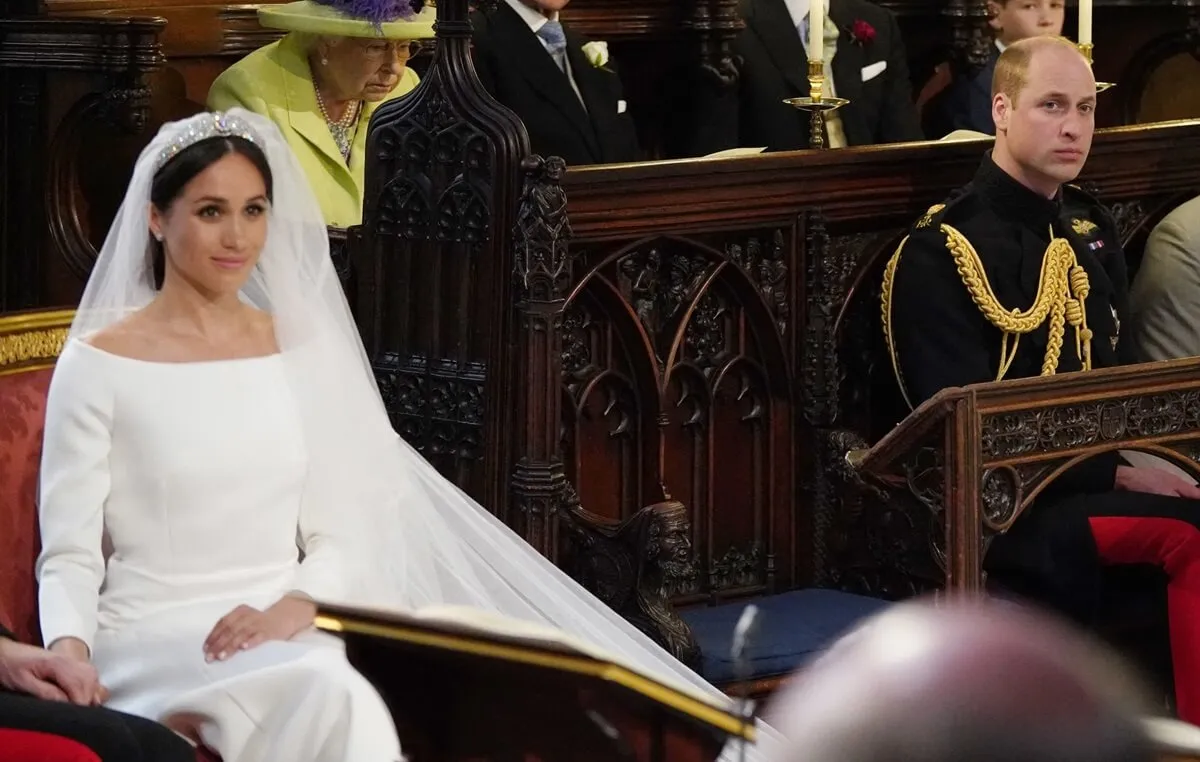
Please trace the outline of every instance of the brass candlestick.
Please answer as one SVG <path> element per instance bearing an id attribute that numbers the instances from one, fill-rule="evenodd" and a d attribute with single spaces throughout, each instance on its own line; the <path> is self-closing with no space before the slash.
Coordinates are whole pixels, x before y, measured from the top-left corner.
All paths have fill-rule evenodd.
<path id="1" fill-rule="evenodd" d="M 1079 43 L 1077 47 L 1090 66 L 1093 66 L 1093 43 Z M 1103 82 L 1096 81 L 1097 94 L 1102 92 L 1115 86 L 1115 83 Z"/>
<path id="2" fill-rule="evenodd" d="M 821 60 L 808 59 L 807 78 L 810 89 L 810 96 L 786 99 L 782 102 L 799 109 L 810 111 L 810 148 L 819 150 L 825 148 L 825 126 L 826 114 L 849 103 L 848 99 L 824 96 L 824 66 Z"/>

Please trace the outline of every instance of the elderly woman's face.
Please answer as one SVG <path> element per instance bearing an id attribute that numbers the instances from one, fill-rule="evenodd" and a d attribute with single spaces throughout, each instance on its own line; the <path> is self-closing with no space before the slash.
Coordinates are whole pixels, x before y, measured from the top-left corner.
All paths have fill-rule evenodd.
<path id="1" fill-rule="evenodd" d="M 350 38 L 325 38 L 319 44 L 320 75 L 324 86 L 333 92 L 335 98 L 345 100 L 382 101 L 396 87 L 416 46 L 412 41 Z"/>

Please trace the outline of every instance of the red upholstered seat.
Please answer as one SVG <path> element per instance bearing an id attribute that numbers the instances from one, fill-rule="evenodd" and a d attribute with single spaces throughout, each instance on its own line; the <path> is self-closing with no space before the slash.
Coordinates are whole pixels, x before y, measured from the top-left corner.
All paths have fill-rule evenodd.
<path id="1" fill-rule="evenodd" d="M 40 547 L 36 503 L 46 397 L 54 363 L 62 347 L 73 313 L 67 310 L 0 315 L 0 621 L 26 642 L 41 643 L 38 624 L 35 564 Z M 98 762 L 97 756 L 75 742 L 43 734 L 12 735 L 19 732 L 0 729 L 0 760 L 7 762 Z M 221 762 L 219 757 L 204 749 L 197 752 L 197 762 Z"/>
<path id="2" fill-rule="evenodd" d="M 46 394 L 52 370 L 48 367 L 0 376 L 0 613 L 3 620 L 22 641 L 33 643 L 41 642 L 37 621 L 34 565 L 40 548 L 36 505 L 38 468 L 44 420 Z"/>

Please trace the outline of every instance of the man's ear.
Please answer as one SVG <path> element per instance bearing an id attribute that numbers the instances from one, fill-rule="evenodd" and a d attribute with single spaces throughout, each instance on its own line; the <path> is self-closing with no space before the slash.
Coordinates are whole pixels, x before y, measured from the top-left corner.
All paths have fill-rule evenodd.
<path id="1" fill-rule="evenodd" d="M 1006 131 L 1011 117 L 1012 105 L 1007 95 L 1003 93 L 996 93 L 992 99 L 992 117 L 997 133 Z"/>

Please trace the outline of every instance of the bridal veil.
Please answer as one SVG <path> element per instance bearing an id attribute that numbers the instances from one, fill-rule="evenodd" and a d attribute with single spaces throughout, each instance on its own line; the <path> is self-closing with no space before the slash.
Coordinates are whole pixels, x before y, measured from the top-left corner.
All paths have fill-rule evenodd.
<path id="1" fill-rule="evenodd" d="M 301 511 L 329 542 L 342 543 L 346 597 L 338 602 L 384 608 L 414 609 L 430 605 L 462 605 L 560 629 L 580 639 L 602 645 L 648 675 L 708 697 L 714 704 L 727 705 L 730 700 L 584 589 L 434 469 L 392 430 L 355 324 L 333 266 L 323 216 L 303 171 L 271 121 L 238 108 L 223 114 L 203 114 L 165 125 L 139 157 L 127 192 L 84 292 L 69 338 L 81 339 L 147 305 L 155 296 L 149 242 L 150 190 L 155 171 L 176 151 L 205 137 L 234 134 L 249 138 L 264 151 L 275 178 L 267 239 L 258 266 L 241 293 L 245 301 L 273 315 L 277 336 L 297 403 L 311 463 Z M 758 746 L 747 750 L 747 759 L 761 758 L 775 731 L 759 723 Z M 735 759 L 742 752 L 733 743 L 725 754 Z"/>

